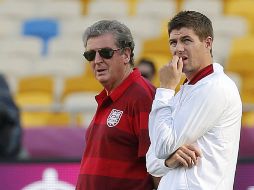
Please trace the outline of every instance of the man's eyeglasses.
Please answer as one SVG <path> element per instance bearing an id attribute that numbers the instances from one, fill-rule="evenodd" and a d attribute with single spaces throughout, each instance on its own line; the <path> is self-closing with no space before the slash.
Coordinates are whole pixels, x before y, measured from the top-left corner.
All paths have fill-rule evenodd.
<path id="1" fill-rule="evenodd" d="M 83 53 L 83 56 L 89 61 L 93 61 L 95 59 L 96 53 L 98 51 L 99 55 L 103 58 L 108 59 L 112 58 L 114 54 L 114 52 L 119 50 L 122 48 L 115 49 L 107 48 L 103 48 L 98 50 L 97 51 L 95 50 L 90 50 Z"/>

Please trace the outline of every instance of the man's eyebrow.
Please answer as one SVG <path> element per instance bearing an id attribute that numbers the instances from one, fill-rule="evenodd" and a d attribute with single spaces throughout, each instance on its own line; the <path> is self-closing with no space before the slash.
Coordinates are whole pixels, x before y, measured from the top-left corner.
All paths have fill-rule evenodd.
<path id="1" fill-rule="evenodd" d="M 176 39 L 169 39 L 169 42 L 176 41 Z"/>
<path id="2" fill-rule="evenodd" d="M 191 38 L 191 36 L 187 35 L 180 37 L 180 39 Z M 175 41 L 177 39 L 172 38 L 174 39 L 169 39 L 169 43 L 171 41 Z"/>
<path id="3" fill-rule="evenodd" d="M 188 35 L 184 35 L 186 36 L 182 36 L 181 39 L 190 38 L 192 38 Z"/>

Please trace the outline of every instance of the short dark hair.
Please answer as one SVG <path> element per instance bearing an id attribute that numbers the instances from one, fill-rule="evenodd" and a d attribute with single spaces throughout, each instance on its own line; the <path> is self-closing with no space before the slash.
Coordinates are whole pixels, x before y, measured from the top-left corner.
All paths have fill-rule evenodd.
<path id="1" fill-rule="evenodd" d="M 213 40 L 214 38 L 213 29 L 211 20 L 207 17 L 201 13 L 194 11 L 181 11 L 172 18 L 170 22 L 169 20 L 168 27 L 168 31 L 169 35 L 172 31 L 172 30 L 177 29 L 177 30 L 183 27 L 189 28 L 192 29 L 199 38 L 201 40 L 203 40 L 210 36 Z"/>
<path id="2" fill-rule="evenodd" d="M 130 29 L 125 25 L 116 20 L 100 20 L 92 25 L 86 29 L 83 35 L 83 40 L 85 47 L 86 47 L 88 39 L 92 37 L 95 37 L 103 35 L 107 33 L 109 33 L 113 34 L 114 37 L 116 42 L 115 42 L 117 47 L 120 48 L 124 49 L 125 48 L 130 48 L 131 52 L 130 59 L 130 65 L 134 66 L 134 47 L 135 45 Z"/>

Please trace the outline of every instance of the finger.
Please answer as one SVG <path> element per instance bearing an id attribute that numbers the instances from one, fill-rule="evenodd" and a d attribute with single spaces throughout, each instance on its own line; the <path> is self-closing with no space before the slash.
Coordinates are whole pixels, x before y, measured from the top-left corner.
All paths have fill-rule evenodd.
<path id="1" fill-rule="evenodd" d="M 186 154 L 187 152 L 188 156 L 190 156 L 195 165 L 197 164 L 197 156 L 195 152 L 196 151 L 194 151 L 190 149 L 186 149 Z"/>
<path id="2" fill-rule="evenodd" d="M 188 161 L 189 165 L 193 166 L 195 164 L 196 166 L 197 162 L 197 157 L 194 151 L 191 150 L 184 146 L 182 148 L 181 146 L 182 156 L 183 157 Z"/>
<path id="3" fill-rule="evenodd" d="M 177 70 L 182 71 L 183 69 L 183 62 L 182 57 L 180 57 L 177 64 Z"/>
<path id="4" fill-rule="evenodd" d="M 181 155 L 177 154 L 176 157 L 177 162 L 179 162 L 179 164 L 185 167 L 189 167 L 189 163 L 187 162 L 185 158 L 181 157 Z"/>
<path id="5" fill-rule="evenodd" d="M 199 147 L 192 144 L 188 145 L 186 145 L 187 148 L 195 152 L 196 156 L 198 157 L 202 157 L 202 153 L 200 148 Z"/>
<path id="6" fill-rule="evenodd" d="M 183 151 L 181 150 L 178 151 L 179 156 L 184 159 L 187 164 L 188 167 L 194 166 L 193 165 L 195 162 L 191 156 L 189 155 L 191 151 L 187 149 Z"/>
<path id="7" fill-rule="evenodd" d="M 176 69 L 178 68 L 177 64 L 179 60 L 179 57 L 176 55 L 174 55 L 171 62 L 172 67 Z"/>

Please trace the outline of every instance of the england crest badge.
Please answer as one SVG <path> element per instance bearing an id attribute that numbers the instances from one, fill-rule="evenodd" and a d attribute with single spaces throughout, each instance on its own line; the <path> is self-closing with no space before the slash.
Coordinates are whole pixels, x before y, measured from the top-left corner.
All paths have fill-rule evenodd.
<path id="1" fill-rule="evenodd" d="M 112 109 L 107 119 L 107 123 L 108 127 L 115 127 L 119 122 L 123 113 L 123 111 L 115 109 Z"/>

